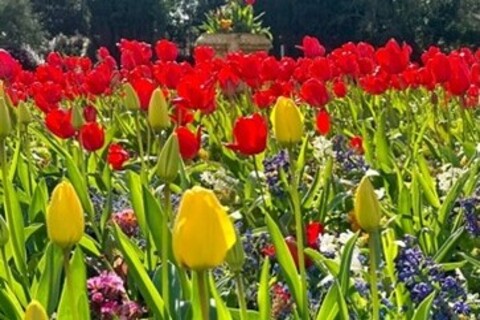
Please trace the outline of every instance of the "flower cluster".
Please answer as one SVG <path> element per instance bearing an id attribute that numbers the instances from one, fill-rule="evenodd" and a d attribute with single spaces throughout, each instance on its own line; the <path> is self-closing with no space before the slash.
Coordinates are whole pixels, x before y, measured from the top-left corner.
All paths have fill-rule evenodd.
<path id="1" fill-rule="evenodd" d="M 103 272 L 98 276 L 88 279 L 87 284 L 88 292 L 92 310 L 101 319 L 107 320 L 119 318 L 122 319 L 139 319 L 143 313 L 141 306 L 135 302 L 129 300 L 125 289 L 123 280 L 119 276 L 112 272 Z"/>
<path id="2" fill-rule="evenodd" d="M 454 211 L 460 211 L 463 213 L 465 225 L 465 229 L 471 237 L 477 238 L 480 237 L 480 216 L 479 209 L 480 203 L 480 190 L 476 190 L 478 191 L 472 196 L 457 200 L 455 206 Z"/>
<path id="3" fill-rule="evenodd" d="M 286 174 L 290 165 L 289 158 L 287 151 L 283 150 L 277 154 L 271 157 L 267 158 L 263 161 L 264 168 L 264 172 L 269 189 L 273 194 L 278 196 L 283 194 L 284 192 L 282 184 L 281 173 Z"/>
<path id="4" fill-rule="evenodd" d="M 432 308 L 433 312 L 433 319 L 452 319 L 460 315 L 469 315 L 470 309 L 467 299 L 467 292 L 461 279 L 454 273 L 444 271 L 440 265 L 436 263 L 429 257 L 424 255 L 417 243 L 415 238 L 407 235 L 395 261 L 399 281 L 404 284 L 410 295 L 413 302 L 418 305 L 421 302 L 430 294 L 435 291 L 436 295 Z"/>
<path id="5" fill-rule="evenodd" d="M 335 156 L 336 164 L 338 165 L 341 172 L 351 172 L 359 174 L 362 176 L 370 168 L 365 162 L 363 155 L 359 153 L 357 148 L 353 147 L 347 149 L 347 142 L 344 137 L 339 135 L 334 137 L 333 142 L 333 151 Z"/>

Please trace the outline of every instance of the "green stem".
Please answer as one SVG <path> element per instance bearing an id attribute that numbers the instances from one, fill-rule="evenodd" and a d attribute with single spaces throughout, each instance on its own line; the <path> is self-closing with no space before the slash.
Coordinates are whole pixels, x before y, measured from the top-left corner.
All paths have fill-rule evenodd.
<path id="1" fill-rule="evenodd" d="M 29 185 L 30 191 L 29 189 L 30 195 L 33 194 L 33 189 L 34 181 L 33 174 L 32 174 L 34 166 L 33 165 L 32 158 L 32 154 L 30 145 L 30 141 L 28 131 L 28 126 L 24 124 L 24 131 L 22 131 L 22 132 L 24 136 L 24 151 L 26 155 L 29 175 L 28 179 Z"/>
<path id="2" fill-rule="evenodd" d="M 247 308 L 246 303 L 245 296 L 245 292 L 244 285 L 242 277 L 240 273 L 238 273 L 235 277 L 235 281 L 237 290 L 238 302 L 239 304 L 241 317 L 239 318 L 242 320 L 248 320 Z"/>
<path id="3" fill-rule="evenodd" d="M 137 112 L 134 117 L 138 144 L 139 150 L 141 167 L 141 171 L 140 175 L 143 183 L 147 182 L 146 170 L 145 165 L 145 156 L 142 139 L 141 130 L 140 119 L 139 112 Z"/>
<path id="4" fill-rule="evenodd" d="M 372 315 L 371 319 L 375 320 L 379 319 L 380 306 L 380 302 L 378 292 L 377 267 L 378 269 L 379 257 L 379 230 L 374 231 L 369 233 L 369 240 L 370 262 L 370 284 L 372 303 Z"/>
<path id="5" fill-rule="evenodd" d="M 209 320 L 209 295 L 208 291 L 207 282 L 208 271 L 204 270 L 200 270 L 202 271 L 197 271 L 197 276 L 198 288 L 200 303 L 202 318 L 202 320 Z"/>
<path id="6" fill-rule="evenodd" d="M 288 148 L 290 164 L 291 164 L 291 183 L 289 191 L 293 207 L 294 212 L 296 236 L 296 239 L 298 251 L 298 263 L 301 281 L 302 302 L 302 306 L 300 306 L 300 312 L 302 319 L 308 319 L 307 291 L 306 272 L 305 267 L 304 244 L 303 225 L 301 209 L 300 204 L 300 198 L 298 192 L 298 183 L 296 175 L 296 163 L 293 152 L 292 148 Z"/>
<path id="7" fill-rule="evenodd" d="M 164 220 L 162 226 L 162 248 L 161 252 L 162 268 L 162 296 L 165 302 L 165 304 L 169 309 L 170 305 L 169 292 L 168 257 L 169 247 L 168 239 L 168 227 L 170 215 L 171 207 L 171 195 L 168 182 L 164 187 L 164 191 L 165 211 Z"/>
<path id="8" fill-rule="evenodd" d="M 1 257 L 4 263 L 7 280 L 8 285 L 11 287 L 13 286 L 12 277 L 10 272 L 10 268 L 8 266 L 8 262 L 5 250 L 5 246 L 0 249 L 1 253 Z"/>
<path id="9" fill-rule="evenodd" d="M 69 248 L 64 250 L 64 261 L 63 259 L 64 264 L 65 280 L 66 291 L 70 297 L 71 305 L 71 310 L 72 320 L 77 320 L 78 318 L 77 312 L 77 308 L 74 297 L 75 297 L 75 288 L 72 282 L 72 277 L 70 267 L 70 260 L 69 258 L 70 254 L 70 250 Z"/>
<path id="10" fill-rule="evenodd" d="M 258 182 L 260 186 L 260 191 L 263 203 L 266 205 L 267 205 L 266 198 L 265 199 L 263 184 L 259 174 L 259 168 L 258 170 L 257 160 L 255 155 L 252 156 L 254 166 L 255 174 Z"/>

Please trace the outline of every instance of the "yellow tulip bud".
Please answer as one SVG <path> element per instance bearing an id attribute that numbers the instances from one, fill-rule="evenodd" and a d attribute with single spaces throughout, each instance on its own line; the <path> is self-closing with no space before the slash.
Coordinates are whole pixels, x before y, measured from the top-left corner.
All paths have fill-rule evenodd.
<path id="1" fill-rule="evenodd" d="M 156 132 L 160 132 L 164 129 L 167 129 L 170 125 L 170 118 L 168 112 L 168 108 L 166 100 L 162 90 L 158 88 L 153 91 L 149 104 L 148 115 L 148 121 L 152 129 Z"/>
<path id="2" fill-rule="evenodd" d="M 32 122 L 32 118 L 31 114 L 26 105 L 26 103 L 22 102 L 21 101 L 17 107 L 17 118 L 19 123 L 22 124 L 26 125 Z"/>
<path id="3" fill-rule="evenodd" d="M 13 130 L 12 125 L 9 108 L 8 107 L 6 102 L 4 98 L 0 97 L 0 140 L 2 140 L 6 138 L 12 131 Z"/>
<path id="4" fill-rule="evenodd" d="M 9 232 L 8 227 L 5 221 L 1 215 L 0 218 L 0 248 L 2 248 L 8 243 L 9 239 Z"/>
<path id="5" fill-rule="evenodd" d="M 194 270 L 199 271 L 216 267 L 224 262 L 227 252 L 232 248 L 236 241 L 235 229 L 227 213 L 226 208 L 222 206 L 213 191 L 197 186 L 185 191 L 181 200 L 178 213 L 173 228 L 173 252 L 178 263 L 184 267 Z"/>
<path id="6" fill-rule="evenodd" d="M 37 301 L 33 299 L 27 307 L 24 318 L 24 320 L 48 320 L 48 317 L 46 312 L 42 305 Z"/>
<path id="7" fill-rule="evenodd" d="M 178 137 L 174 132 L 167 140 L 161 151 L 158 162 L 157 171 L 158 176 L 165 182 L 172 182 L 177 177 L 180 167 L 181 156 L 180 155 Z"/>
<path id="8" fill-rule="evenodd" d="M 381 216 L 381 211 L 379 201 L 372 185 L 368 177 L 369 176 L 364 176 L 361 181 L 357 189 L 355 196 L 354 204 L 354 208 L 355 218 L 358 225 L 365 231 L 370 232 L 374 231 L 379 228 L 380 224 Z"/>
<path id="9" fill-rule="evenodd" d="M 280 144 L 288 146 L 301 141 L 303 134 L 303 117 L 300 110 L 292 99 L 284 97 L 279 97 L 273 109 L 271 116 L 271 120 L 275 137 Z"/>
<path id="10" fill-rule="evenodd" d="M 138 96 L 135 90 L 130 83 L 126 83 L 123 87 L 125 96 L 124 97 L 124 103 L 129 110 L 136 111 L 140 110 L 140 101 Z"/>
<path id="11" fill-rule="evenodd" d="M 50 202 L 47 208 L 47 215 L 46 220 L 48 235 L 51 241 L 63 249 L 69 248 L 79 242 L 84 233 L 84 214 L 80 200 L 73 186 L 67 181 L 63 181 L 54 188 Z"/>

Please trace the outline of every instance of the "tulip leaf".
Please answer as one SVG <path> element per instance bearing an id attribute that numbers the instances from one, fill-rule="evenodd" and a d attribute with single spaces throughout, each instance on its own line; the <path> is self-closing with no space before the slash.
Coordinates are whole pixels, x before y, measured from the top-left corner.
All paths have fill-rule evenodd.
<path id="1" fill-rule="evenodd" d="M 412 320 L 426 320 L 430 319 L 430 310 L 434 299 L 436 295 L 436 292 L 434 291 L 423 300 L 416 309 L 416 310 L 413 316 Z"/>
<path id="2" fill-rule="evenodd" d="M 464 230 L 464 227 L 461 227 L 453 233 L 447 239 L 436 253 L 433 259 L 434 259 L 435 262 L 439 263 L 443 262 L 443 260 L 460 238 L 463 234 Z"/>
<path id="3" fill-rule="evenodd" d="M 139 226 L 143 234 L 144 235 L 148 235 L 148 228 L 145 216 L 144 200 L 143 199 L 142 186 L 141 177 L 137 174 L 131 171 L 129 171 L 127 175 L 127 181 L 128 187 L 130 194 L 130 198 L 132 205 L 134 211 L 138 221 Z"/>
<path id="4" fill-rule="evenodd" d="M 169 319 L 168 314 L 165 308 L 165 305 L 163 300 L 152 281 L 149 277 L 147 272 L 144 268 L 142 263 L 136 253 L 133 245 L 128 238 L 116 224 L 115 227 L 115 235 L 120 249 L 129 268 L 129 276 L 132 276 L 148 306 L 157 319 Z"/>
<path id="5" fill-rule="evenodd" d="M 24 313 L 20 304 L 17 300 L 14 293 L 4 284 L 0 283 L 0 318 L 3 314 L 5 316 L 4 319 L 13 320 L 19 320 L 24 319 Z"/>
<path id="6" fill-rule="evenodd" d="M 342 294 L 345 295 L 348 289 L 350 276 L 350 271 L 352 259 L 353 252 L 357 240 L 359 235 L 358 231 L 347 241 L 345 245 L 343 250 L 338 278 Z"/>
<path id="7" fill-rule="evenodd" d="M 375 137 L 374 135 L 376 150 L 376 158 L 378 165 L 384 172 L 389 173 L 391 172 L 392 162 L 391 155 L 389 147 L 389 143 L 387 141 L 385 126 L 386 123 L 385 112 L 381 112 L 379 120 L 378 118 L 377 128 L 375 132 Z"/>
<path id="8" fill-rule="evenodd" d="M 280 265 L 281 269 L 285 276 L 288 286 L 293 294 L 294 299 L 298 307 L 299 306 L 304 306 L 303 301 L 304 297 L 302 295 L 300 279 L 297 273 L 297 270 L 294 261 L 285 241 L 283 237 L 279 228 L 267 212 L 266 217 L 266 223 L 274 245 L 277 259 Z M 301 310 L 301 314 L 307 312 L 307 310 Z"/>
<path id="9" fill-rule="evenodd" d="M 333 283 L 327 293 L 323 300 L 322 304 L 320 307 L 315 320 L 331 320 L 335 319 L 339 311 L 339 307 L 337 301 L 337 297 L 339 293 L 338 286 L 334 283 Z"/>
<path id="10" fill-rule="evenodd" d="M 232 320 L 232 317 L 229 310 L 217 290 L 215 282 L 212 276 L 209 275 L 209 281 L 210 291 L 215 302 L 215 307 L 216 311 L 217 319 L 228 320 Z"/>
<path id="11" fill-rule="evenodd" d="M 61 280 L 62 268 L 63 254 L 59 247 L 50 242 L 47 246 L 45 253 L 39 263 L 40 280 L 31 290 L 33 293 L 33 297 L 43 305 L 48 314 L 52 314 L 56 309 L 60 293 Z"/>
<path id="12" fill-rule="evenodd" d="M 269 288 L 270 268 L 270 262 L 269 258 L 265 258 L 263 263 L 260 280 L 258 293 L 257 300 L 259 308 L 260 320 L 270 320 L 271 316 L 271 305 Z"/>
<path id="13" fill-rule="evenodd" d="M 48 202 L 48 192 L 46 184 L 43 178 L 36 186 L 29 206 L 28 213 L 28 220 L 31 222 L 35 220 L 37 214 L 41 212 L 45 214 L 46 210 L 46 205 Z"/>
<path id="14" fill-rule="evenodd" d="M 4 192 L 4 206 L 9 205 L 9 211 L 5 207 L 6 221 L 10 232 L 11 239 L 9 243 L 11 247 L 15 263 L 18 269 L 23 275 L 27 275 L 26 256 L 25 243 L 24 224 L 23 215 L 14 186 L 10 180 L 8 181 L 3 181 L 4 187 L 6 189 Z"/>
<path id="15" fill-rule="evenodd" d="M 79 169 L 77 165 L 71 156 L 67 153 L 63 151 L 63 155 L 65 162 L 66 167 L 70 181 L 74 187 L 77 194 L 82 204 L 83 209 L 90 214 L 94 214 L 94 209 L 88 193 L 86 178 L 81 174 Z"/>
<path id="16" fill-rule="evenodd" d="M 72 259 L 68 261 L 69 269 L 65 277 L 62 295 L 60 301 L 58 309 L 58 319 L 64 319 L 66 320 L 79 318 L 71 316 L 74 314 L 85 314 L 89 315 L 88 304 L 86 306 L 87 310 L 82 310 L 85 308 L 85 304 L 81 302 L 87 291 L 86 285 L 87 281 L 86 276 L 86 268 L 84 260 L 84 256 L 80 247 L 76 247 Z M 89 317 L 81 319 L 89 320 Z"/>

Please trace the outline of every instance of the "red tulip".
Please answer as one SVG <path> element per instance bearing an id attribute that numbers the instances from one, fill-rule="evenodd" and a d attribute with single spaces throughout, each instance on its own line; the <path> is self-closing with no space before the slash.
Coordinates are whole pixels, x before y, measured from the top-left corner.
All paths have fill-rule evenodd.
<path id="1" fill-rule="evenodd" d="M 333 91 L 336 97 L 339 98 L 344 98 L 347 94 L 347 87 L 344 81 L 340 80 L 338 80 L 334 82 L 333 87 Z"/>
<path id="2" fill-rule="evenodd" d="M 75 130 L 72 125 L 72 114 L 71 109 L 69 110 L 60 109 L 56 109 L 49 112 L 45 118 L 45 122 L 46 126 L 49 130 L 51 132 L 58 137 L 62 139 L 67 139 L 75 135 Z"/>
<path id="3" fill-rule="evenodd" d="M 312 78 L 305 82 L 302 86 L 300 91 L 300 95 L 303 100 L 312 106 L 317 107 L 323 107 L 329 100 L 329 95 L 327 90 L 324 84 L 320 81 L 316 79 Z"/>
<path id="4" fill-rule="evenodd" d="M 136 92 L 140 101 L 140 106 L 143 111 L 147 111 L 149 106 L 150 99 L 155 87 L 154 83 L 150 80 L 146 78 L 139 78 L 132 81 L 132 85 Z"/>
<path id="5" fill-rule="evenodd" d="M 428 70 L 432 73 L 437 83 L 443 83 L 449 80 L 450 76 L 450 68 L 449 61 L 448 57 L 444 54 L 440 52 L 436 54 L 430 59 L 429 59 L 426 65 Z"/>
<path id="6" fill-rule="evenodd" d="M 183 78 L 180 82 L 177 88 L 177 92 L 179 97 L 183 100 L 184 107 L 195 110 L 199 110 L 205 113 L 210 113 L 214 111 L 215 107 L 215 88 L 212 83 L 205 79 L 205 75 L 201 74 L 197 75 L 195 74 Z"/>
<path id="7" fill-rule="evenodd" d="M 276 97 L 272 92 L 272 90 L 269 89 L 265 90 L 259 91 L 253 94 L 253 100 L 255 104 L 258 108 L 263 109 L 270 107 L 276 101 Z"/>
<path id="8" fill-rule="evenodd" d="M 124 163 L 129 160 L 129 155 L 127 151 L 119 144 L 115 143 L 112 143 L 109 147 L 107 156 L 107 160 L 114 170 L 122 170 L 123 168 Z"/>
<path id="9" fill-rule="evenodd" d="M 330 117 L 328 113 L 324 110 L 322 110 L 318 112 L 316 119 L 316 123 L 317 131 L 322 135 L 326 135 L 329 133 L 331 125 L 330 122 Z"/>
<path id="10" fill-rule="evenodd" d="M 121 65 L 123 69 L 131 70 L 140 65 L 149 65 L 152 54 L 151 46 L 147 43 L 141 42 L 135 40 L 131 40 L 121 39 L 118 45 L 120 49 L 121 57 L 120 55 Z"/>
<path id="11" fill-rule="evenodd" d="M 0 79 L 6 80 L 9 82 L 13 81 L 16 76 L 21 70 L 22 69 L 20 63 L 16 60 L 6 51 L 2 49 L 0 49 Z"/>
<path id="12" fill-rule="evenodd" d="M 256 113 L 255 114 L 237 119 L 233 131 L 234 139 L 234 143 L 226 145 L 231 149 L 247 156 L 258 154 L 264 151 L 266 146 L 268 130 L 267 125 L 263 117 L 260 114 Z"/>
<path id="13" fill-rule="evenodd" d="M 353 136 L 350 140 L 349 144 L 352 149 L 357 153 L 359 154 L 363 154 L 364 152 L 363 144 L 363 140 L 361 136 Z"/>
<path id="14" fill-rule="evenodd" d="M 400 73 L 405 70 L 410 63 L 410 55 L 412 51 L 411 47 L 404 43 L 401 48 L 395 39 L 389 40 L 385 46 L 377 50 L 376 55 L 376 59 L 380 66 L 384 70 L 390 74 L 396 74 Z"/>
<path id="15" fill-rule="evenodd" d="M 162 39 L 157 42 L 155 46 L 155 49 L 158 59 L 162 61 L 174 61 L 177 59 L 178 53 L 178 49 L 175 43 L 168 41 L 169 40 Z"/>
<path id="16" fill-rule="evenodd" d="M 312 58 L 325 55 L 325 48 L 322 46 L 317 38 L 309 36 L 305 36 L 302 41 L 302 46 L 298 48 L 300 48 L 304 52 L 304 56 L 308 58 Z"/>
<path id="17" fill-rule="evenodd" d="M 461 57 L 457 56 L 449 56 L 450 73 L 450 77 L 447 83 L 447 88 L 450 93 L 454 95 L 463 95 L 470 87 L 470 74 L 469 69 L 467 64 Z"/>
<path id="18" fill-rule="evenodd" d="M 33 97 L 36 104 L 43 112 L 47 113 L 52 110 L 58 108 L 58 104 L 62 98 L 62 88 L 59 84 L 49 81 L 45 83 L 35 83 L 33 87 L 32 86 L 33 92 Z"/>
<path id="19" fill-rule="evenodd" d="M 96 122 L 97 114 L 95 107 L 89 105 L 85 107 L 83 111 L 83 115 L 86 122 Z"/>
<path id="20" fill-rule="evenodd" d="M 99 64 L 98 67 L 90 71 L 86 76 L 85 80 L 85 84 L 89 93 L 93 95 L 97 95 L 106 94 L 110 93 L 110 86 L 112 75 L 110 67 L 106 64 Z"/>
<path id="21" fill-rule="evenodd" d="M 201 128 L 199 127 L 196 134 L 192 132 L 186 127 L 177 127 L 176 131 L 178 139 L 180 152 L 183 159 L 186 160 L 191 160 L 196 157 L 200 149 L 201 145 Z"/>
<path id="22" fill-rule="evenodd" d="M 215 51 L 212 47 L 208 46 L 196 46 L 194 50 L 193 56 L 196 64 L 212 60 L 215 56 Z"/>
<path id="23" fill-rule="evenodd" d="M 80 130 L 79 135 L 79 140 L 84 149 L 91 152 L 97 151 L 103 147 L 105 138 L 104 128 L 99 124 L 95 122 L 91 122 L 83 125 Z"/>
<path id="24" fill-rule="evenodd" d="M 318 249 L 318 239 L 319 235 L 323 233 L 324 229 L 323 225 L 321 223 L 317 222 L 310 222 L 306 227 L 306 243 L 309 247 L 314 249 Z"/>
<path id="25" fill-rule="evenodd" d="M 248 5 L 254 5 L 256 1 L 257 0 L 245 0 L 245 4 Z"/>

